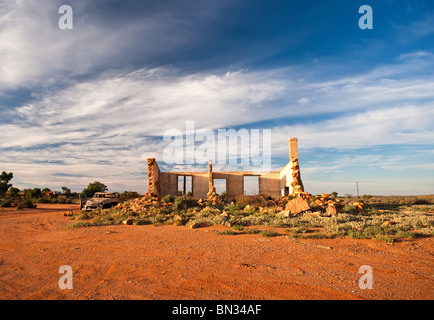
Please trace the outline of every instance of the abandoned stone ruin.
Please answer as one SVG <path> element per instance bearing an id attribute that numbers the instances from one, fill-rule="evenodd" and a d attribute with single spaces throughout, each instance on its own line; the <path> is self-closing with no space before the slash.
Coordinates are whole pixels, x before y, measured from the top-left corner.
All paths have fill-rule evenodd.
<path id="1" fill-rule="evenodd" d="M 209 163 L 208 172 L 161 172 L 155 158 L 147 158 L 148 172 L 148 193 L 161 199 L 166 195 L 171 195 L 176 196 L 178 193 L 178 181 L 183 179 L 183 193 L 186 194 L 186 183 L 187 177 L 191 182 L 191 189 L 192 197 L 198 199 L 207 198 L 207 196 L 215 192 L 215 180 L 222 179 L 226 181 L 226 191 L 228 199 L 234 198 L 244 194 L 244 177 L 249 176 L 258 176 L 259 194 L 265 194 L 274 197 L 302 194 L 304 190 L 301 178 L 298 157 L 298 138 L 292 138 L 288 140 L 289 150 L 289 162 L 282 170 L 263 173 L 264 172 L 213 172 L 211 159 Z"/>

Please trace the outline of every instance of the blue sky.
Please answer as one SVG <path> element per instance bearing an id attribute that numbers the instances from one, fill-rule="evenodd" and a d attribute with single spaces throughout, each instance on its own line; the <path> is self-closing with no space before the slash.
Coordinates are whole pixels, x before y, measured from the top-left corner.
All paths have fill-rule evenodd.
<path id="1" fill-rule="evenodd" d="M 59 191 L 62 185 L 79 192 L 90 182 L 98 180 L 108 185 L 110 191 L 131 190 L 145 192 L 147 184 L 146 158 L 155 156 L 163 168 L 173 170 L 203 170 L 197 166 L 168 166 L 161 162 L 164 147 L 163 134 L 168 129 L 184 130 L 186 121 L 194 121 L 196 128 L 219 129 L 259 128 L 272 130 L 272 170 L 280 170 L 288 161 L 287 139 L 298 137 L 301 172 L 306 190 L 311 193 L 332 192 L 356 194 L 355 182 L 359 181 L 360 194 L 434 194 L 434 1 L 392 1 L 309 0 L 303 1 L 218 0 L 154 1 L 79 0 L 71 1 L 44 0 L 38 1 L 0 0 L 0 170 L 14 173 L 13 185 L 19 188 L 44 187 Z M 73 30 L 60 30 L 58 8 L 65 3 L 73 8 Z M 373 30 L 361 30 L 358 25 L 360 5 L 369 4 L 373 10 Z M 221 166 L 220 170 L 243 170 L 249 168 Z"/>

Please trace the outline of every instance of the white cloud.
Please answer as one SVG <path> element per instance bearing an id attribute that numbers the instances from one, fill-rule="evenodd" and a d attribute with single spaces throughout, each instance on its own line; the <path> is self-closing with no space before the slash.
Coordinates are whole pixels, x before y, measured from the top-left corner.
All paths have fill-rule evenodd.
<path id="1" fill-rule="evenodd" d="M 292 136 L 296 135 L 299 139 L 299 145 L 303 148 L 340 148 L 355 149 L 363 147 L 379 145 L 416 144 L 434 144 L 434 131 L 431 124 L 434 117 L 434 103 L 430 102 L 419 106 L 412 105 L 388 108 L 363 112 L 340 116 L 329 120 L 306 124 L 298 124 L 290 126 L 277 127 L 273 129 L 273 140 L 284 140 L 290 132 Z"/>
<path id="2" fill-rule="evenodd" d="M 194 39 L 198 32 L 194 26 L 197 21 L 203 22 L 204 17 L 208 23 L 217 17 L 220 7 L 226 5 L 229 1 L 221 1 L 206 5 L 192 1 L 187 1 L 180 5 L 176 2 L 156 5 L 159 9 L 147 10 L 140 4 L 136 4 L 142 12 L 139 18 L 129 20 L 125 19 L 115 22 L 116 16 L 111 17 L 113 21 L 106 21 L 104 15 L 104 6 L 93 1 L 84 0 L 71 3 L 74 25 L 73 30 L 61 30 L 58 26 L 58 21 L 61 16 L 58 12 L 59 7 L 65 3 L 60 0 L 23 1 L 19 0 L 0 0 L 0 90 L 7 90 L 40 86 L 48 87 L 68 84 L 72 77 L 92 75 L 96 72 L 119 65 L 134 65 L 139 55 L 141 63 L 147 63 L 160 55 L 175 51 L 177 47 L 186 45 Z"/>
<path id="3" fill-rule="evenodd" d="M 60 178 L 52 174 L 59 172 L 82 176 L 81 182 L 103 175 L 114 184 L 125 181 L 136 187 L 143 184 L 145 177 L 136 173 L 146 171 L 146 157 L 162 158 L 163 142 L 161 137 L 168 128 L 184 129 L 186 120 L 195 120 L 195 128 L 224 129 L 270 120 L 267 126 L 272 129 L 273 156 L 287 155 L 287 138 L 295 136 L 299 138 L 300 148 L 330 148 L 355 149 L 368 146 L 402 144 L 433 144 L 432 120 L 434 116 L 434 81 L 431 75 L 424 75 L 414 79 L 408 64 L 413 65 L 412 59 L 403 59 L 393 64 L 335 81 L 302 78 L 291 68 L 262 71 L 202 72 L 183 74 L 177 69 L 165 67 L 152 69 L 143 68 L 135 71 L 108 71 L 93 79 L 72 83 L 67 87 L 42 91 L 31 101 L 10 112 L 15 115 L 13 123 L 0 124 L 0 147 L 7 156 L 1 160 L 2 167 L 24 171 L 33 178 L 39 175 L 45 179 L 39 181 L 55 183 Z M 421 55 L 424 65 L 432 63 L 431 55 Z M 58 164 L 44 164 L 45 161 L 63 161 Z M 282 120 L 293 124 L 281 126 Z M 325 121 L 320 118 L 329 113 Z"/>

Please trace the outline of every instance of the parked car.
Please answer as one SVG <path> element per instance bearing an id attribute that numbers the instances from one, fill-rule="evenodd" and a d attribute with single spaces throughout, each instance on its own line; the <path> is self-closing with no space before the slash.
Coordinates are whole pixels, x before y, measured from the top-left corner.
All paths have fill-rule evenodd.
<path id="1" fill-rule="evenodd" d="M 103 209 L 112 207 L 116 205 L 121 202 L 120 195 L 118 192 L 96 192 L 92 198 L 81 202 L 81 209 L 86 211 L 90 211 L 98 208 L 102 208 Z"/>

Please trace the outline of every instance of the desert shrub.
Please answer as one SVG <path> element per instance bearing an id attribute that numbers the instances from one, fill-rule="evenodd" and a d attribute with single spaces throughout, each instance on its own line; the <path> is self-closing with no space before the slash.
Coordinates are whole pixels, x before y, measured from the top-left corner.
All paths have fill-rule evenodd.
<path id="1" fill-rule="evenodd" d="M 382 241 L 388 243 L 392 243 L 396 240 L 395 239 L 394 237 L 387 236 L 389 235 L 380 234 L 376 234 L 375 237 L 376 240 Z"/>
<path id="2" fill-rule="evenodd" d="M 198 206 L 197 201 L 193 199 L 189 198 L 185 196 L 180 196 L 182 197 L 177 198 L 174 200 L 173 209 L 177 211 L 183 210 L 187 210 L 188 208 L 192 208 Z"/>
<path id="3" fill-rule="evenodd" d="M 260 235 L 263 237 L 270 237 L 278 236 L 282 235 L 274 231 L 270 230 L 264 230 L 260 232 Z"/>
<path id="4" fill-rule="evenodd" d="M 349 237 L 353 239 L 364 239 L 366 238 L 365 234 L 361 231 L 352 229 L 353 230 L 349 230 L 347 234 L 348 236 Z"/>
<path id="5" fill-rule="evenodd" d="M 38 198 L 40 199 L 36 199 L 35 202 L 38 203 L 50 203 L 50 200 L 46 198 Z"/>
<path id="6" fill-rule="evenodd" d="M 239 234 L 239 233 L 233 230 L 225 230 L 218 233 L 220 235 L 235 235 Z"/>
<path id="7" fill-rule="evenodd" d="M 120 224 L 121 222 L 121 220 L 120 219 L 116 219 L 112 217 L 102 216 L 97 216 L 93 221 L 93 225 L 98 226 L 109 225 Z"/>
<path id="8" fill-rule="evenodd" d="M 302 227 L 295 227 L 297 228 L 290 229 L 289 232 L 292 233 L 307 233 L 311 231 L 310 229 Z"/>
<path id="9" fill-rule="evenodd" d="M 350 234 L 348 233 L 353 230 L 358 231 L 363 229 L 363 227 L 357 227 L 355 226 L 351 223 L 343 223 L 341 224 L 329 224 L 325 227 L 325 231 L 332 234 L 336 236 L 342 237 Z"/>
<path id="10" fill-rule="evenodd" d="M 89 222 L 85 221 L 78 221 L 70 223 L 67 227 L 69 228 L 73 228 L 88 227 L 92 226 L 93 225 Z"/>
<path id="11" fill-rule="evenodd" d="M 371 237 L 371 238 L 376 236 L 377 235 L 384 235 L 384 229 L 379 226 L 369 226 L 363 230 L 363 234 L 367 236 L 365 237 Z"/>
<path id="12" fill-rule="evenodd" d="M 397 232 L 396 236 L 400 238 L 408 239 L 412 239 L 416 238 L 416 234 L 413 232 L 404 231 L 401 231 Z"/>
<path id="13" fill-rule="evenodd" d="M 225 191 L 221 193 L 220 198 L 224 203 L 227 203 L 228 199 L 227 198 L 227 192 Z"/>
<path id="14" fill-rule="evenodd" d="M 245 230 L 243 229 L 245 228 L 241 225 L 236 225 L 232 226 L 232 229 L 239 231 Z"/>
<path id="15" fill-rule="evenodd" d="M 223 225 L 228 221 L 225 219 L 220 215 L 209 215 L 207 216 L 199 216 L 195 217 L 194 221 L 195 223 L 199 223 L 201 225 Z"/>
<path id="16" fill-rule="evenodd" d="M 88 220 L 92 218 L 92 216 L 89 212 L 85 211 L 81 212 L 77 217 L 78 220 Z"/>
<path id="17" fill-rule="evenodd" d="M 249 229 L 244 229 L 243 233 L 244 232 L 246 234 L 258 234 L 262 231 L 257 229 L 251 228 Z"/>
<path id="18" fill-rule="evenodd" d="M 264 215 L 258 216 L 250 215 L 248 216 L 235 217 L 231 220 L 238 222 L 237 223 L 242 225 L 244 226 L 263 225 L 267 224 L 268 220 L 269 222 L 269 217 L 268 217 Z"/>
<path id="19" fill-rule="evenodd" d="M 252 215 L 256 213 L 257 211 L 255 207 L 248 205 L 246 205 L 244 209 L 245 216 L 246 215 Z"/>
<path id="20" fill-rule="evenodd" d="M 233 203 L 232 205 L 232 203 L 227 205 L 224 208 L 224 210 L 230 213 L 234 213 L 234 212 L 243 210 L 244 208 L 244 206 L 237 204 Z"/>
<path id="21" fill-rule="evenodd" d="M 336 236 L 333 234 L 329 235 L 321 233 L 313 233 L 311 234 L 307 234 L 303 235 L 303 238 L 306 239 L 328 239 L 333 238 Z"/>
<path id="22" fill-rule="evenodd" d="M 0 207 L 11 207 L 12 205 L 12 201 L 8 199 L 4 199 L 0 201 Z"/>
<path id="23" fill-rule="evenodd" d="M 171 195 L 166 195 L 162 198 L 162 202 L 165 203 L 173 203 L 175 201 L 175 197 Z"/>
<path id="24" fill-rule="evenodd" d="M 216 215 L 221 213 L 219 209 L 212 207 L 206 207 L 201 210 L 199 215 L 202 216 L 211 216 Z M 192 213 L 196 213 L 194 211 L 194 209 Z"/>
<path id="25" fill-rule="evenodd" d="M 344 212 L 348 214 L 352 214 L 353 215 L 358 213 L 358 211 L 356 207 L 354 205 L 346 204 L 344 208 Z"/>
<path id="26" fill-rule="evenodd" d="M 289 221 L 286 220 L 288 219 L 276 218 L 275 219 L 271 219 L 267 224 L 269 226 L 275 228 L 284 228 L 291 227 L 293 224 Z"/>
<path id="27" fill-rule="evenodd" d="M 24 199 L 17 203 L 16 208 L 18 210 L 26 208 L 36 208 L 37 206 L 37 205 L 33 203 L 33 201 L 29 199 Z"/>
<path id="28" fill-rule="evenodd" d="M 140 218 L 136 220 L 135 220 L 133 224 L 136 225 L 147 225 L 152 224 L 152 220 L 151 222 L 149 218 Z"/>

